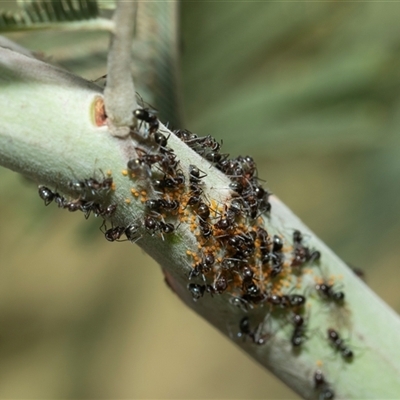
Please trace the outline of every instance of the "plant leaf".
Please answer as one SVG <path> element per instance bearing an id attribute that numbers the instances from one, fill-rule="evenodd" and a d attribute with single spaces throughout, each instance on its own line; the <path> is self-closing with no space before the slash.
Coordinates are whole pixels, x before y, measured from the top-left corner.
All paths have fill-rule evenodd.
<path id="1" fill-rule="evenodd" d="M 15 12 L 4 10 L 0 10 L 0 31 L 24 30 L 29 29 L 40 29 L 47 28 L 56 24 L 87 20 L 99 17 L 99 7 L 96 0 L 56 0 L 46 1 L 18 0 L 19 10 Z"/>

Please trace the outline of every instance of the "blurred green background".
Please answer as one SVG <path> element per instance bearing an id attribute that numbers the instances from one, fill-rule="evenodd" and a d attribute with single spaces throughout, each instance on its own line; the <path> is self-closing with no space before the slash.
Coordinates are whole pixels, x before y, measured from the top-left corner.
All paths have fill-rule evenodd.
<path id="1" fill-rule="evenodd" d="M 258 162 L 261 177 L 266 179 L 266 185 L 290 207 L 344 260 L 365 270 L 368 284 L 396 310 L 400 310 L 399 272 L 400 256 L 396 243 L 400 236 L 399 205 L 400 148 L 399 144 L 400 114 L 400 3 L 323 2 L 319 3 L 265 2 L 183 2 L 181 6 L 181 54 L 183 103 L 185 127 L 201 135 L 210 134 L 224 141 L 224 150 L 233 156 L 251 154 Z M 4 217 L 1 225 L 0 314 L 0 398 L 298 398 L 293 393 L 185 307 L 165 285 L 157 265 L 139 249 L 126 243 L 107 243 L 98 230 L 99 222 L 43 205 L 37 194 L 35 185 L 9 171 L 1 169 L 0 211 Z M 30 32 L 7 34 L 10 38 L 87 79 L 95 79 L 106 73 L 108 34 L 89 32 Z"/>

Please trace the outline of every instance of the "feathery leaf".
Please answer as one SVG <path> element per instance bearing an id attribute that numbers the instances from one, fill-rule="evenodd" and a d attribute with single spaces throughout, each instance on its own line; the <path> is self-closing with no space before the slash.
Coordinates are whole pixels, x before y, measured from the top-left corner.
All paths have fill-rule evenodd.
<path id="1" fill-rule="evenodd" d="M 13 12 L 5 10 L 0 10 L 0 31 L 24 30 L 35 29 L 40 29 L 52 27 L 56 24 L 94 19 L 99 16 L 99 6 L 96 0 L 41 0 L 37 1 L 27 0 L 18 0 L 19 11 Z"/>

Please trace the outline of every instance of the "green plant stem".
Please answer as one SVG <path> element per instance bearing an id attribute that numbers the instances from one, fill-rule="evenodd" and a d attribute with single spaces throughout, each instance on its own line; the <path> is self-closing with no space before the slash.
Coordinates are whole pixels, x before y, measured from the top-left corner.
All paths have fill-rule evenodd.
<path id="1" fill-rule="evenodd" d="M 114 27 L 113 22 L 108 19 L 99 17 L 86 20 L 79 21 L 65 22 L 49 22 L 37 23 L 30 25 L 16 25 L 15 27 L 9 26 L 2 31 L 6 32 L 10 32 L 17 31 L 15 32 L 28 31 L 52 30 L 75 31 L 99 31 L 97 30 L 112 31 Z"/>
<path id="2" fill-rule="evenodd" d="M 131 72 L 131 52 L 134 28 L 136 7 L 137 5 L 136 1 L 123 1 L 119 1 L 113 17 L 114 26 L 114 30 L 111 37 L 111 42 L 108 56 L 107 85 L 104 92 L 105 100 L 105 108 L 109 123 L 109 127 L 115 136 L 122 137 L 129 135 L 129 127 L 134 123 L 132 111 L 137 108 L 136 97 L 134 85 Z"/>
<path id="3" fill-rule="evenodd" d="M 292 326 L 283 318 L 268 318 L 270 308 L 266 305 L 247 312 L 231 304 L 229 294 L 211 297 L 206 295 L 195 303 L 186 287 L 192 262 L 186 255 L 187 250 L 198 251 L 196 238 L 185 224 L 181 224 L 176 234 L 164 240 L 157 236 L 144 235 L 138 243 L 149 255 L 159 262 L 168 281 L 175 292 L 185 303 L 238 345 L 249 355 L 271 371 L 304 398 L 318 398 L 312 379 L 318 360 L 323 362 L 322 369 L 339 399 L 396 398 L 400 391 L 400 321 L 397 315 L 348 269 L 344 263 L 336 256 L 274 196 L 271 196 L 272 216 L 264 218 L 266 228 L 270 234 L 278 233 L 289 243 L 294 229 L 298 229 L 310 237 L 309 246 L 319 249 L 322 255 L 320 265 L 310 266 L 310 273 L 303 276 L 302 290 L 308 293 L 309 339 L 298 354 L 293 351 L 290 341 Z M 88 178 L 98 170 L 112 170 L 116 189 L 110 199 L 119 206 L 110 223 L 123 226 L 142 217 L 144 207 L 131 196 L 131 189 L 137 184 L 120 173 L 134 152 L 135 142 L 131 137 L 122 138 L 114 137 L 106 126 L 96 127 L 93 121 L 93 104 L 102 94 L 96 85 L 39 61 L 0 47 L 0 164 L 65 193 L 70 192 L 68 181 Z M 224 205 L 230 196 L 229 179 L 171 134 L 169 145 L 176 153 L 183 171 L 187 171 L 189 164 L 195 164 L 208 173 L 204 183 L 205 196 Z M 341 275 L 347 301 L 342 308 L 332 307 L 312 293 L 315 278 L 323 274 Z M 271 333 L 271 339 L 262 347 L 237 338 L 239 321 L 246 315 L 260 318 L 264 323 L 263 331 Z M 326 329 L 339 326 L 344 338 L 349 338 L 349 345 L 355 352 L 353 363 L 345 363 L 340 356 L 331 349 L 326 340 Z M 128 205 L 125 199 L 132 199 Z"/>

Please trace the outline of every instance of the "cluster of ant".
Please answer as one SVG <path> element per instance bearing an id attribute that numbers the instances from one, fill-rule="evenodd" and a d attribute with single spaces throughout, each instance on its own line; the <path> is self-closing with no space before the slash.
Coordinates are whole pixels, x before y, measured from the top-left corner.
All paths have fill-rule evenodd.
<path id="1" fill-rule="evenodd" d="M 111 204 L 104 208 L 92 198 L 98 194 L 107 194 L 113 189 L 113 181 L 112 177 L 106 177 L 100 180 L 93 178 L 86 179 L 82 181 L 74 181 L 69 183 L 70 189 L 78 194 L 78 197 L 73 199 L 68 199 L 57 192 L 55 192 L 45 186 L 39 186 L 38 191 L 40 197 L 47 206 L 54 201 L 58 206 L 60 208 L 66 209 L 71 212 L 82 211 L 87 220 L 92 212 L 97 217 L 107 218 L 113 215 L 116 210 L 117 206 L 116 204 Z"/>
<path id="2" fill-rule="evenodd" d="M 264 321 L 252 329 L 249 310 L 266 306 L 268 316 L 282 318 L 292 326 L 290 341 L 294 350 L 298 351 L 309 338 L 305 309 L 307 298 L 305 294 L 291 292 L 296 285 L 289 281 L 294 277 L 300 278 L 305 270 L 304 266 L 316 264 L 321 256 L 320 252 L 307 246 L 306 240 L 298 229 L 294 231 L 292 241 L 288 246 L 280 235 L 267 233 L 261 215 L 271 213 L 270 194 L 259 182 L 256 164 L 250 156 L 230 159 L 228 154 L 221 153 L 221 144 L 211 136 L 201 137 L 187 130 L 174 130 L 173 134 L 222 172 L 230 179 L 231 198 L 223 205 L 205 196 L 204 179 L 207 174 L 195 165 L 191 165 L 185 170 L 172 150 L 167 147 L 168 139 L 158 131 L 159 123 L 155 115 L 147 109 L 135 110 L 135 117 L 147 125 L 147 137 L 154 139 L 158 149 L 152 153 L 137 148 L 138 157 L 128 162 L 128 171 L 140 176 L 145 175 L 157 194 L 155 199 L 142 198 L 148 213 L 144 218 L 144 226 L 152 233 L 172 233 L 177 229 L 171 222 L 165 223 L 165 218 L 171 218 L 180 224 L 187 224 L 197 239 L 199 251 L 187 251 L 188 256 L 192 258 L 192 269 L 188 275 L 188 288 L 194 301 L 199 301 L 206 293 L 212 296 L 228 293 L 232 304 L 239 307 L 248 314 L 239 321 L 238 337 L 258 345 L 264 345 L 272 334 L 264 332 Z M 326 303 L 334 307 L 343 307 L 345 303 L 345 293 L 336 289 L 334 281 L 319 278 L 313 287 L 314 292 Z M 326 341 L 348 362 L 353 359 L 353 354 L 335 329 L 329 328 Z M 320 399 L 334 399 L 334 393 L 321 371 L 317 370 L 314 376 L 314 386 Z M 166 224 L 170 227 L 165 232 Z"/>
<path id="3" fill-rule="evenodd" d="M 247 313 L 254 308 L 266 307 L 267 316 L 283 319 L 292 326 L 290 340 L 293 349 L 299 350 L 307 340 L 307 319 L 305 315 L 306 295 L 291 292 L 296 285 L 291 280 L 296 277 L 300 279 L 306 266 L 318 262 L 321 256 L 319 251 L 308 247 L 302 233 L 296 229 L 293 233 L 293 241 L 288 246 L 280 235 L 268 233 L 264 226 L 263 213 L 268 217 L 271 213 L 270 194 L 259 182 L 256 162 L 249 156 L 230 159 L 228 154 L 221 153 L 221 144 L 210 136 L 201 137 L 187 130 L 176 130 L 172 133 L 229 178 L 231 195 L 224 205 L 206 197 L 204 178 L 208 175 L 195 165 L 182 166 L 174 151 L 167 146 L 169 138 L 159 131 L 160 124 L 155 114 L 147 108 L 134 110 L 133 115 L 140 123 L 139 129 L 132 128 L 132 135 L 141 134 L 141 142 L 146 142 L 146 149 L 136 146 L 136 156 L 129 160 L 122 174 L 136 181 L 137 186 L 144 186 L 143 190 L 131 189 L 132 195 L 142 201 L 145 211 L 142 219 L 123 226 L 113 226 L 103 231 L 107 241 L 120 241 L 124 234 L 131 243 L 141 239 L 143 233 L 163 237 L 175 233 L 180 223 L 188 226 L 196 238 L 199 251 L 186 250 L 192 264 L 187 287 L 196 302 L 206 294 L 213 295 L 229 294 L 231 303 Z M 61 207 L 71 211 L 82 210 L 87 218 L 91 212 L 104 218 L 110 217 L 116 209 L 115 203 L 103 209 L 91 196 L 110 191 L 113 184 L 110 176 L 100 181 L 93 178 L 70 183 L 71 190 L 80 194 L 76 200 L 68 200 L 44 186 L 39 187 L 39 194 L 47 206 L 53 200 Z M 264 345 L 270 335 L 264 332 L 264 321 L 252 329 L 249 315 L 240 319 L 238 337 L 258 345 Z M 334 283 L 327 280 L 319 280 L 314 286 L 314 290 L 324 301 L 337 307 L 343 306 L 345 299 L 344 293 L 335 289 Z M 352 360 L 353 352 L 347 347 L 337 331 L 331 328 L 328 332 L 327 341 L 347 362 Z M 333 399 L 335 394 L 320 371 L 314 373 L 314 386 L 320 399 Z M 153 197 L 147 196 L 150 190 Z"/>

